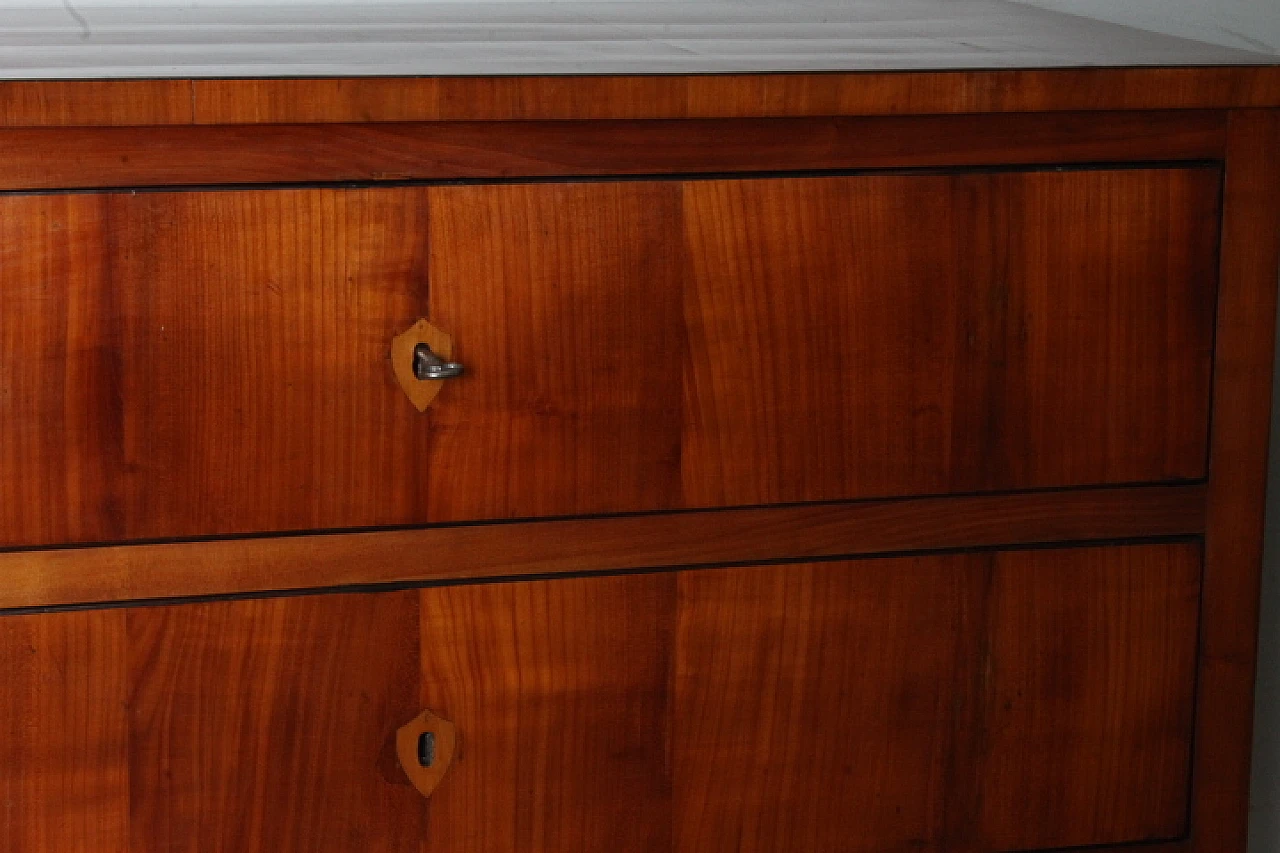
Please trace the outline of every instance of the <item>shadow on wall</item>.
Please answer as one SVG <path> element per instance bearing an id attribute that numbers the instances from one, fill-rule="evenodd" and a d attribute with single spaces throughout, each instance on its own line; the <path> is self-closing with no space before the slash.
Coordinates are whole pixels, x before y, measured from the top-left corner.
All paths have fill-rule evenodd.
<path id="1" fill-rule="evenodd" d="M 1256 716 L 1255 721 L 1254 760 L 1251 802 L 1250 853 L 1280 853 L 1280 387 L 1276 388 L 1273 400 L 1270 465 L 1264 553 Z"/>
<path id="2" fill-rule="evenodd" d="M 1099 19 L 1128 26 L 1134 26 L 1174 36 L 1208 42 L 1234 48 L 1280 55 L 1280 0 L 1014 0 L 1023 5 Z"/>

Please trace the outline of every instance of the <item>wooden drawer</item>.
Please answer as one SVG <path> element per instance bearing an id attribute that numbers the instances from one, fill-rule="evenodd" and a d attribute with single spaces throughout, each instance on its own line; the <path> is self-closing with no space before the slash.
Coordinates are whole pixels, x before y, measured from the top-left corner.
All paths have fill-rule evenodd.
<path id="1" fill-rule="evenodd" d="M 21 546 L 1144 482 L 1191 481 L 1205 476 L 1220 170 L 1182 167 L 717 180 L 671 180 L 418 187 L 6 195 L 0 209 L 0 546 Z M 468 373 L 448 383 L 425 414 L 417 413 L 396 384 L 387 360 L 391 339 L 423 316 L 451 335 Z"/>
<path id="2" fill-rule="evenodd" d="M 35 853 L 138 851 L 541 851 L 1008 851 L 1180 837 L 1186 829 L 1201 555 L 1197 543 L 988 552 L 494 584 L 0 617 L 0 848 Z M 395 756 L 393 733 L 426 707 L 457 724 L 456 757 L 428 801 L 411 788 Z"/>

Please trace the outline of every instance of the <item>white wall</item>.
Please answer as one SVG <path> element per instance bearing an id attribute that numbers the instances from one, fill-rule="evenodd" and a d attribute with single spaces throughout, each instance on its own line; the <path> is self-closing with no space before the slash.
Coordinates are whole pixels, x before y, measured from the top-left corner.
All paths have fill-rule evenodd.
<path id="1" fill-rule="evenodd" d="M 1280 0 L 1014 0 L 1022 4 L 1129 25 L 1164 33 L 1243 49 L 1280 52 Z"/>
<path id="2" fill-rule="evenodd" d="M 1264 565 L 1255 734 L 1253 783 L 1251 802 L 1250 853 L 1280 853 L 1280 383 L 1277 383 L 1273 409 L 1268 508 Z M 1276 368 L 1280 374 L 1280 359 Z"/>

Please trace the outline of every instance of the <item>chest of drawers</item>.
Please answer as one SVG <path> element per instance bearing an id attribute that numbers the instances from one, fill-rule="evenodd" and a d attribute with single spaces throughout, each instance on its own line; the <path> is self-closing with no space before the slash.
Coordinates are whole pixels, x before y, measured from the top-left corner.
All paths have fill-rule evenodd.
<path id="1" fill-rule="evenodd" d="M 724 76 L 1 83 L 0 175 L 0 849 L 20 851 L 1001 851 L 1134 846 L 1162 853 L 1243 850 L 1280 216 L 1280 69 L 1264 68 Z"/>

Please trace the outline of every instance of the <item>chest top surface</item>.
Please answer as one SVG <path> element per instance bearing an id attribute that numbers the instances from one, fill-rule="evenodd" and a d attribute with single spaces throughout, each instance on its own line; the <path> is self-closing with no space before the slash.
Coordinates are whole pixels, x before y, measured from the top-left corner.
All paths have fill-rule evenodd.
<path id="1" fill-rule="evenodd" d="M 803 71 L 918 70 L 1255 64 L 1276 63 L 1275 54 L 1241 50 L 996 0 L 872 0 L 797 2 L 493 2 L 340 3 L 304 2 L 133 5 L 89 0 L 0 10 L 0 79 L 28 79 L 741 73 Z"/>

